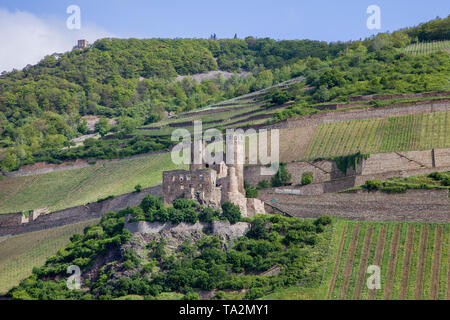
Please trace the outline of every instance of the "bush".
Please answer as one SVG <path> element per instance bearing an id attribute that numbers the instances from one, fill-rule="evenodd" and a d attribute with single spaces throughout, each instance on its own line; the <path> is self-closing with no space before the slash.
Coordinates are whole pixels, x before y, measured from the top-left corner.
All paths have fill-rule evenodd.
<path id="1" fill-rule="evenodd" d="M 265 180 L 261 180 L 263 181 L 259 181 L 256 188 L 257 190 L 261 189 L 265 189 L 270 187 L 269 181 Z"/>
<path id="2" fill-rule="evenodd" d="M 271 102 L 277 105 L 279 105 L 283 104 L 287 102 L 291 99 L 291 97 L 289 93 L 285 91 L 278 90 L 275 92 L 270 96 Z"/>
<path id="3" fill-rule="evenodd" d="M 332 220 L 330 216 L 323 215 L 325 216 L 321 216 L 314 221 L 314 223 L 316 226 L 319 225 L 326 225 L 331 224 Z"/>
<path id="4" fill-rule="evenodd" d="M 445 186 L 450 186 L 450 177 L 445 177 L 441 182 L 442 185 Z"/>
<path id="5" fill-rule="evenodd" d="M 291 174 L 287 171 L 285 163 L 280 163 L 276 175 L 271 178 L 271 186 L 274 187 L 278 187 L 286 185 L 290 183 L 291 178 Z"/>
<path id="6" fill-rule="evenodd" d="M 222 204 L 222 213 L 223 217 L 227 219 L 231 224 L 235 224 L 237 222 L 241 219 L 241 215 L 240 208 L 232 203 L 228 201 Z"/>
<path id="7" fill-rule="evenodd" d="M 179 198 L 175 200 L 174 200 L 172 204 L 175 209 L 180 209 L 180 210 L 188 208 L 196 208 L 198 207 L 198 203 L 192 200 L 188 200 L 183 198 Z"/>
<path id="8" fill-rule="evenodd" d="M 183 298 L 183 300 L 200 300 L 200 298 L 198 294 L 194 292 L 191 291 L 191 292 L 186 293 Z"/>
<path id="9" fill-rule="evenodd" d="M 194 224 L 198 221 L 198 217 L 196 212 L 195 210 L 191 208 L 188 208 L 183 210 L 184 216 L 184 222 L 192 224 Z"/>
<path id="10" fill-rule="evenodd" d="M 134 187 L 136 192 L 141 192 L 142 190 L 142 186 L 139 184 Z"/>
<path id="11" fill-rule="evenodd" d="M 438 181 L 443 180 L 446 176 L 445 174 L 438 172 L 433 172 L 428 175 L 428 177 L 433 179 L 434 180 Z"/>
<path id="12" fill-rule="evenodd" d="M 382 187 L 383 183 L 382 181 L 378 180 L 367 180 L 363 186 L 363 188 L 364 188 L 370 191 L 374 191 L 378 190 Z"/>
<path id="13" fill-rule="evenodd" d="M 244 297 L 246 299 L 251 300 L 255 300 L 264 296 L 264 290 L 261 288 L 250 288 L 246 293 Z"/>
<path id="14" fill-rule="evenodd" d="M 402 193 L 406 192 L 407 188 L 406 186 L 394 185 L 390 186 L 386 186 L 382 188 L 382 192 L 383 191 L 387 193 Z"/>
<path id="15" fill-rule="evenodd" d="M 169 221 L 173 222 L 174 224 L 178 224 L 184 221 L 184 213 L 180 210 L 173 208 L 169 208 L 168 211 L 169 217 Z"/>
<path id="16" fill-rule="evenodd" d="M 312 172 L 305 172 L 302 174 L 301 183 L 303 185 L 307 185 L 312 183 L 313 181 L 313 176 Z"/>
<path id="17" fill-rule="evenodd" d="M 257 198 L 258 196 L 258 190 L 250 185 L 244 182 L 244 186 L 246 194 L 246 198 Z"/>
<path id="18" fill-rule="evenodd" d="M 151 210 L 159 210 L 164 207 L 164 206 L 160 198 L 156 196 L 152 195 L 147 195 L 142 201 L 140 205 L 139 205 L 143 210 L 146 214 L 147 213 Z"/>
<path id="19" fill-rule="evenodd" d="M 256 218 L 253 222 L 250 230 L 247 234 L 247 237 L 257 239 L 264 239 L 267 237 L 268 233 L 266 229 L 266 223 L 264 219 L 260 218 Z"/>
<path id="20" fill-rule="evenodd" d="M 198 217 L 201 222 L 211 222 L 215 219 L 214 218 L 219 216 L 219 212 L 216 210 L 211 209 L 213 208 L 203 208 Z"/>

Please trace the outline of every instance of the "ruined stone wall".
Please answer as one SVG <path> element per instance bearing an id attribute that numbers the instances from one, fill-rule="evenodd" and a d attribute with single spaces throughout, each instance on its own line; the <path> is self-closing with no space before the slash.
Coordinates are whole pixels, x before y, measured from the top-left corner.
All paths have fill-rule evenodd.
<path id="1" fill-rule="evenodd" d="M 450 95 L 450 91 L 441 91 L 437 92 L 428 92 L 412 94 L 378 94 L 361 96 L 357 96 L 349 97 L 349 101 L 360 101 L 381 100 L 391 99 L 406 98 L 411 98 L 432 97 Z"/>
<path id="2" fill-rule="evenodd" d="M 357 167 L 355 171 L 351 166 L 345 174 L 338 169 L 335 162 L 329 161 L 303 162 L 293 162 L 286 165 L 287 170 L 292 176 L 291 182 L 294 186 L 300 184 L 303 172 L 313 172 L 313 183 L 323 183 L 341 179 L 347 177 L 358 176 L 356 183 L 374 178 L 379 179 L 383 177 L 406 176 L 429 173 L 435 171 L 441 171 L 450 166 L 450 148 L 448 149 L 441 149 L 418 151 L 412 151 L 372 154 L 368 159 L 364 160 Z M 266 180 L 270 181 L 271 175 L 260 175 L 262 166 L 257 165 L 253 166 L 246 166 L 244 170 L 244 180 L 251 185 L 256 186 L 259 181 Z M 337 183 L 328 183 L 330 187 L 326 190 L 334 190 Z"/>
<path id="3" fill-rule="evenodd" d="M 4 214 L 0 214 L 0 228 L 12 226 L 16 226 L 21 224 L 22 220 L 22 213 L 20 212 L 16 213 Z"/>
<path id="4" fill-rule="evenodd" d="M 388 194 L 383 192 L 339 193 L 328 193 L 318 196 L 303 196 L 283 194 L 278 194 L 269 191 L 260 193 L 260 198 L 267 203 L 276 208 L 280 212 L 285 212 L 293 216 L 314 218 L 324 215 L 336 216 L 349 219 L 375 221 L 408 221 L 431 222 L 450 222 L 450 215 L 448 211 L 450 205 L 449 190 L 437 189 L 431 190 L 408 190 L 404 193 L 400 194 Z"/>
<path id="5" fill-rule="evenodd" d="M 292 176 L 291 181 L 293 185 L 300 184 L 303 173 L 310 172 L 313 174 L 313 182 L 323 182 L 344 177 L 345 177 L 345 174 L 339 170 L 333 161 L 325 161 L 303 162 L 295 162 L 287 163 L 286 167 L 288 171 Z M 253 166 L 246 166 L 244 169 L 244 180 L 251 185 L 255 186 L 259 181 L 266 180 L 270 181 L 270 178 L 274 175 L 261 175 L 261 168 L 264 166 L 257 165 Z"/>
<path id="6" fill-rule="evenodd" d="M 92 203 L 62 210 L 47 214 L 42 214 L 35 219 L 27 223 L 22 223 L 22 213 L 0 215 L 0 236 L 12 234 L 17 234 L 41 230 L 79 222 L 101 217 L 106 213 L 110 211 L 118 211 L 126 208 L 129 206 L 135 206 L 139 205 L 143 198 L 147 195 L 152 194 L 158 196 L 162 196 L 162 190 L 161 186 L 143 189 L 141 192 L 135 192 L 122 195 L 99 202 Z"/>
<path id="7" fill-rule="evenodd" d="M 450 148 L 446 148 L 448 149 L 434 149 L 433 155 L 434 157 L 434 162 L 436 167 L 445 167 L 450 166 Z"/>
<path id="8" fill-rule="evenodd" d="M 433 166 L 432 154 L 432 150 L 427 150 L 423 151 L 418 151 L 398 152 L 375 154 L 371 155 L 367 160 L 363 160 L 362 169 L 362 175 L 370 175 L 379 173 L 383 173 L 391 171 L 403 171 L 414 170 Z"/>
<path id="9" fill-rule="evenodd" d="M 182 197 L 187 193 L 190 194 L 193 188 L 196 193 L 202 191 L 204 197 L 208 197 L 213 192 L 216 185 L 216 171 L 207 169 L 203 170 L 198 170 L 193 172 L 182 170 L 167 171 L 163 173 L 163 184 L 164 202 L 167 204 L 172 203 L 176 199 Z"/>

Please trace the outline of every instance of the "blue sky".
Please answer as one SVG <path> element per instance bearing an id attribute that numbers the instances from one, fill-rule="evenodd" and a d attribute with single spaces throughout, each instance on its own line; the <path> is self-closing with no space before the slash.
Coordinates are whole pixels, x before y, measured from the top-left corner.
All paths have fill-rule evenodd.
<path id="1" fill-rule="evenodd" d="M 392 31 L 405 26 L 411 26 L 438 16 L 445 17 L 450 13 L 450 1 L 446 0 L 413 1 L 401 0 L 326 0 L 270 0 L 229 0 L 225 1 L 205 0 L 87 0 L 75 1 L 53 0 L 0 0 L 0 8 L 13 12 L 17 10 L 29 12 L 43 19 L 60 19 L 62 28 L 67 17 L 66 8 L 73 3 L 81 7 L 81 20 L 84 25 L 96 26 L 118 37 L 135 37 L 139 38 L 158 37 L 207 37 L 212 33 L 216 33 L 218 37 L 232 37 L 236 32 L 241 39 L 249 35 L 279 39 L 309 39 L 331 41 L 357 39 L 366 37 L 381 31 Z M 366 25 L 367 16 L 366 8 L 373 3 L 381 8 L 381 30 L 367 30 Z"/>

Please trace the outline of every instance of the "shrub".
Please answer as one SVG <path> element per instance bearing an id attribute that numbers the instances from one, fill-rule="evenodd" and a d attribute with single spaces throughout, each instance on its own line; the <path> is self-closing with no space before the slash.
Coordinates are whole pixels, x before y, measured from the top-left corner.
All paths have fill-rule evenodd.
<path id="1" fill-rule="evenodd" d="M 312 183 L 313 181 L 313 176 L 312 172 L 305 172 L 302 174 L 301 183 L 303 185 L 307 185 Z"/>
<path id="2" fill-rule="evenodd" d="M 194 292 L 191 291 L 191 292 L 186 293 L 183 298 L 183 300 L 200 300 L 200 298 L 198 294 Z"/>
<path id="3" fill-rule="evenodd" d="M 446 177 L 443 173 L 437 172 L 433 172 L 428 175 L 428 177 L 433 179 L 434 180 L 438 181 L 442 180 Z"/>
<path id="4" fill-rule="evenodd" d="M 384 186 L 381 190 L 387 193 L 402 193 L 406 192 L 407 188 L 406 186 L 394 185 L 390 185 L 392 186 Z"/>
<path id="5" fill-rule="evenodd" d="M 167 209 L 166 208 L 162 208 L 153 214 L 154 219 L 159 222 L 164 223 L 168 221 L 169 221 L 169 213 Z"/>
<path id="6" fill-rule="evenodd" d="M 198 216 L 195 210 L 191 208 L 188 208 L 183 210 L 184 216 L 184 222 L 192 224 L 195 224 L 198 220 Z"/>
<path id="7" fill-rule="evenodd" d="M 192 208 L 196 208 L 198 207 L 198 203 L 192 200 L 188 200 L 183 198 L 179 198 L 175 200 L 174 200 L 172 205 L 175 209 L 179 209 Z"/>
<path id="8" fill-rule="evenodd" d="M 366 190 L 373 191 L 378 190 L 382 187 L 383 183 L 382 181 L 378 180 L 367 180 L 363 186 L 363 188 L 368 189 Z"/>
<path id="9" fill-rule="evenodd" d="M 169 221 L 174 222 L 172 223 L 178 224 L 184 221 L 184 213 L 180 210 L 173 208 L 169 208 L 168 211 L 169 217 Z"/>
<path id="10" fill-rule="evenodd" d="M 142 190 L 142 186 L 139 184 L 134 187 L 136 192 L 141 192 Z"/>
<path id="11" fill-rule="evenodd" d="M 270 186 L 269 181 L 265 180 L 261 180 L 263 181 L 259 181 L 257 185 L 256 189 L 262 189 L 269 188 Z"/>
<path id="12" fill-rule="evenodd" d="M 240 208 L 232 203 L 228 201 L 222 204 L 222 213 L 223 217 L 227 219 L 231 224 L 235 224 L 237 222 L 241 219 L 241 215 Z"/>
<path id="13" fill-rule="evenodd" d="M 247 233 L 248 238 L 260 239 L 264 239 L 267 237 L 268 233 L 266 229 L 266 223 L 264 219 L 260 218 L 255 218 L 252 224 L 251 230 Z"/>
<path id="14" fill-rule="evenodd" d="M 271 178 L 271 186 L 274 187 L 278 187 L 286 185 L 290 182 L 291 178 L 291 174 L 287 171 L 285 163 L 280 163 L 276 175 Z"/>
<path id="15" fill-rule="evenodd" d="M 258 196 L 258 190 L 250 185 L 244 182 L 244 186 L 246 194 L 246 198 L 257 198 Z"/>
<path id="16" fill-rule="evenodd" d="M 283 104 L 287 102 L 291 99 L 291 97 L 289 93 L 285 91 L 278 90 L 275 92 L 270 96 L 271 102 L 277 105 L 279 105 Z"/>
<path id="17" fill-rule="evenodd" d="M 264 296 L 264 290 L 261 288 L 250 288 L 246 293 L 244 297 L 246 299 L 251 300 L 255 300 Z"/>
<path id="18" fill-rule="evenodd" d="M 203 208 L 198 216 L 199 220 L 202 222 L 211 222 L 215 219 L 214 218 L 219 216 L 219 212 L 216 210 L 211 209 L 213 208 Z"/>
<path id="19" fill-rule="evenodd" d="M 332 220 L 330 216 L 323 215 L 325 216 L 321 216 L 314 221 L 314 223 L 316 226 L 319 225 L 326 225 L 331 224 Z"/>
<path id="20" fill-rule="evenodd" d="M 139 206 L 147 213 L 151 210 L 159 210 L 164 207 L 164 206 L 160 198 L 156 196 L 152 195 L 147 195 L 142 201 L 140 205 Z"/>

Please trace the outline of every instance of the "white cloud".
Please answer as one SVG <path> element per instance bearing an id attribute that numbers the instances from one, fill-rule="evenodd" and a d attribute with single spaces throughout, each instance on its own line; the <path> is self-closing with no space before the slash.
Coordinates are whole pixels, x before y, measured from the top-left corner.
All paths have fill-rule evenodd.
<path id="1" fill-rule="evenodd" d="M 78 39 L 86 39 L 91 43 L 100 38 L 114 36 L 109 33 L 96 27 L 90 26 L 86 26 L 83 22 L 81 30 L 69 30 L 66 26 L 66 21 L 51 19 L 42 19 L 30 13 L 21 11 L 11 12 L 0 8 L 0 73 L 3 71 L 10 71 L 14 68 L 21 69 L 28 64 L 35 64 L 47 55 L 65 52 L 72 49 Z"/>

